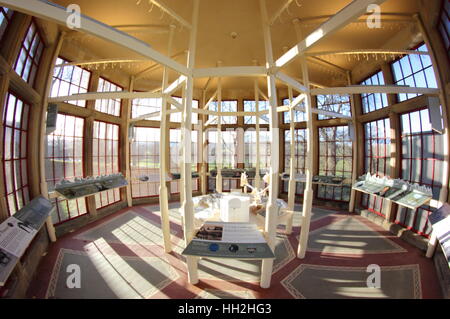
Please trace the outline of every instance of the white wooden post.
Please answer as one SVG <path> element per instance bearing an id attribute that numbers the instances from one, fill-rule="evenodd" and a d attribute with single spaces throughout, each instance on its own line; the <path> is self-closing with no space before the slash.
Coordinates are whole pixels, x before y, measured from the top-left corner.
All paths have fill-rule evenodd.
<path id="1" fill-rule="evenodd" d="M 163 96 L 162 98 L 161 111 L 160 134 L 160 142 L 159 146 L 160 156 L 160 194 L 159 198 L 162 229 L 165 253 L 170 253 L 172 250 L 170 230 L 169 209 L 168 201 L 169 199 L 168 190 L 166 182 L 166 178 L 168 170 L 167 163 L 167 154 L 165 146 L 168 138 L 167 133 L 167 106 L 168 108 L 167 98 Z M 175 25 L 170 25 L 170 30 L 168 48 L 168 56 L 170 56 L 172 51 L 173 39 L 175 29 Z M 167 88 L 169 77 L 169 69 L 165 66 L 163 70 L 162 91 L 163 91 Z"/>
<path id="2" fill-rule="evenodd" d="M 200 185 L 202 195 L 206 195 L 208 186 L 207 167 L 207 134 L 205 131 L 204 120 L 203 122 L 204 116 L 198 113 L 199 121 L 199 133 L 198 131 L 199 137 L 199 150 L 198 155 L 199 153 L 200 167 L 200 181 L 201 187 Z M 202 97 L 201 108 L 204 108 L 206 101 L 206 90 L 203 90 Z"/>
<path id="3" fill-rule="evenodd" d="M 124 135 L 128 138 L 124 141 L 125 149 L 125 163 L 126 165 L 125 176 L 128 182 L 126 189 L 127 203 L 128 207 L 132 207 L 132 188 L 131 184 L 132 182 L 131 178 L 130 155 L 130 147 L 129 130 L 131 122 L 132 112 L 133 99 L 128 99 L 127 101 L 128 105 L 125 129 L 129 131 Z M 133 92 L 134 89 L 135 77 L 131 75 L 129 82 L 129 92 Z"/>
<path id="4" fill-rule="evenodd" d="M 260 118 L 258 114 L 256 117 L 256 165 L 255 174 L 254 187 L 258 189 L 260 186 L 261 179 L 260 176 Z M 256 113 L 259 113 L 259 91 L 257 79 L 255 79 L 254 82 L 255 97 L 256 109 L 255 107 Z"/>
<path id="5" fill-rule="evenodd" d="M 278 184 L 279 174 L 278 170 L 279 156 L 279 132 L 277 106 L 277 96 L 275 78 L 274 74 L 276 71 L 274 67 L 275 65 L 273 56 L 271 36 L 266 5 L 265 0 L 260 0 L 260 5 L 266 57 L 266 63 L 269 68 L 269 72 L 267 77 L 269 104 L 270 131 L 271 151 L 271 155 L 269 195 L 266 212 L 265 227 L 265 233 L 267 242 L 270 248 L 274 251 L 275 245 L 276 229 L 278 210 L 276 202 L 278 195 Z M 273 259 L 264 259 L 262 263 L 260 287 L 265 288 L 269 288 L 270 286 L 273 267 Z"/>
<path id="6" fill-rule="evenodd" d="M 183 162 L 181 168 L 181 175 L 184 176 L 183 185 L 180 193 L 183 193 L 183 201 L 182 206 L 183 212 L 184 238 L 186 247 L 192 239 L 195 231 L 194 224 L 194 216 L 192 196 L 192 176 L 191 153 L 191 144 L 192 116 L 193 87 L 194 81 L 192 74 L 195 64 L 196 45 L 198 24 L 199 4 L 199 0 L 194 0 L 193 5 L 192 27 L 190 37 L 188 59 L 188 69 L 191 71 L 187 78 L 186 85 L 186 102 L 184 105 L 184 111 L 182 119 L 181 128 L 184 132 L 185 137 L 183 141 Z M 198 257 L 186 256 L 189 283 L 194 284 L 198 284 Z"/>
<path id="7" fill-rule="evenodd" d="M 295 133 L 294 110 L 292 107 L 289 112 L 290 114 L 290 133 L 291 137 L 290 146 L 290 170 L 289 175 L 290 173 L 288 192 L 288 210 L 294 211 L 295 203 L 296 184 L 295 177 L 296 172 L 295 171 L 295 164 L 294 166 L 295 158 Z M 291 235 L 292 231 L 293 221 L 293 216 L 287 221 L 286 228 L 286 233 Z M 292 89 L 289 85 L 288 88 L 289 100 L 291 104 L 293 100 L 293 94 Z"/>
<path id="8" fill-rule="evenodd" d="M 350 94 L 351 111 L 352 115 L 352 120 L 354 132 L 353 148 L 352 177 L 352 186 L 356 181 L 358 172 L 357 171 L 358 149 L 358 141 L 356 137 L 357 124 L 356 113 L 356 107 L 354 99 L 354 95 Z M 356 191 L 352 188 L 350 197 L 349 206 L 349 212 L 354 212 L 355 206 L 356 195 Z M 348 85 L 352 85 L 351 73 L 347 70 L 347 79 Z M 388 208 L 390 213 L 391 206 L 390 204 L 385 208 Z M 388 218 L 385 219 L 389 220 Z"/>
<path id="9" fill-rule="evenodd" d="M 178 182 L 178 187 L 180 190 L 179 194 L 180 198 L 180 203 L 184 203 L 184 194 L 181 190 L 181 189 L 185 183 L 186 177 L 185 175 L 181 174 L 181 178 Z M 186 116 L 185 115 L 186 95 L 186 88 L 184 85 L 182 88 L 182 100 L 183 110 L 181 114 L 182 117 Z M 183 152 L 184 143 L 185 135 L 185 131 L 182 126 L 180 133 L 180 138 L 181 152 Z M 180 170 L 183 165 L 184 161 L 183 155 L 178 158 L 179 162 L 178 163 L 180 168 Z M 180 207 L 183 216 L 183 209 L 184 208 Z"/>
<path id="10" fill-rule="evenodd" d="M 222 165 L 223 167 L 223 155 L 222 132 L 222 117 L 223 116 L 219 115 L 222 110 L 222 81 L 221 77 L 218 77 L 217 103 L 217 111 L 219 114 L 217 116 L 217 132 L 216 139 L 217 137 L 216 148 L 216 166 L 217 164 L 216 189 L 220 194 L 223 190 Z M 218 61 L 219 68 L 222 62 Z"/>
<path id="11" fill-rule="evenodd" d="M 312 100 L 310 91 L 309 74 L 306 59 L 303 55 L 301 58 L 301 63 L 304 86 L 307 88 L 305 104 L 307 123 L 307 127 L 306 131 L 307 135 L 307 157 L 305 165 L 306 177 L 306 183 L 304 193 L 302 219 L 302 223 L 297 254 L 298 258 L 303 259 L 306 254 L 309 233 L 313 196 L 312 182 L 313 174 L 313 158 L 314 148 L 313 137 Z M 298 19 L 294 19 L 294 24 L 298 39 L 301 39 L 301 32 Z"/>

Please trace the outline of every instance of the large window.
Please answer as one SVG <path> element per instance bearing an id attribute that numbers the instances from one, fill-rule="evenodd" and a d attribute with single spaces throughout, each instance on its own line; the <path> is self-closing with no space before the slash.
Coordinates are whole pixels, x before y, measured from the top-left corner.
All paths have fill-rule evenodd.
<path id="1" fill-rule="evenodd" d="M 336 112 L 344 115 L 351 116 L 351 112 L 350 97 L 349 95 L 317 95 L 317 107 L 322 110 Z M 332 119 L 336 117 L 319 114 L 318 117 L 319 120 Z"/>
<path id="2" fill-rule="evenodd" d="M 256 101 L 248 100 L 244 100 L 244 112 L 256 112 Z M 244 124 L 256 124 L 256 116 L 244 116 Z M 268 101 L 259 101 L 259 112 L 268 110 L 269 106 L 269 105 Z M 269 118 L 268 114 L 267 114 L 260 116 L 260 124 L 269 124 Z"/>
<path id="3" fill-rule="evenodd" d="M 408 113 L 401 115 L 402 145 L 401 159 L 402 175 L 402 179 L 432 188 L 433 192 L 433 198 L 438 200 L 442 184 L 442 173 L 444 161 L 443 147 L 444 143 L 444 139 L 443 135 L 435 133 L 431 127 L 428 110 L 424 110 Z M 400 206 L 396 216 L 396 222 L 422 235 L 428 235 L 432 229 L 428 221 L 428 216 L 431 211 L 430 207 L 426 206 L 422 207 L 414 211 Z"/>
<path id="4" fill-rule="evenodd" d="M 54 71 L 53 78 L 51 93 L 51 97 L 66 96 L 73 95 L 71 94 L 87 93 L 88 91 L 91 74 L 92 73 L 88 71 L 76 66 L 66 66 L 64 67 L 55 67 Z M 81 107 L 86 107 L 86 101 L 78 100 L 80 101 L 74 101 L 68 102 Z M 68 63 L 69 62 L 61 58 L 58 58 L 56 64 L 57 65 Z"/>
<path id="5" fill-rule="evenodd" d="M 182 118 L 182 114 L 183 113 L 180 112 L 176 113 L 170 114 L 170 121 L 176 123 L 181 123 Z M 193 112 L 192 113 L 192 124 L 198 124 L 198 114 Z M 192 107 L 194 109 L 198 109 L 198 103 L 200 103 L 196 100 L 193 100 Z M 174 99 L 181 104 L 182 104 L 182 99 L 177 97 L 174 98 Z"/>
<path id="6" fill-rule="evenodd" d="M 236 131 L 221 131 L 222 147 L 222 168 L 237 168 L 237 142 L 238 137 Z M 209 130 L 207 135 L 208 139 L 208 163 L 209 169 L 216 169 L 217 165 L 217 148 L 216 150 L 217 142 L 217 130 Z"/>
<path id="7" fill-rule="evenodd" d="M 14 69 L 17 73 L 23 80 L 27 82 L 32 86 L 34 86 L 35 77 L 37 72 L 44 47 L 44 45 L 40 35 L 34 22 L 32 21 L 23 40 L 18 58 L 17 58 Z"/>
<path id="8" fill-rule="evenodd" d="M 222 141 L 221 140 L 222 147 L 222 168 L 237 168 L 238 156 L 238 135 L 236 131 L 221 131 Z M 207 134 L 208 142 L 208 169 L 212 170 L 217 168 L 217 130 L 209 130 Z M 237 180 L 223 178 L 223 190 L 228 191 L 233 188 L 237 188 L 238 182 Z M 208 189 L 211 191 L 215 189 L 215 178 L 208 178 Z"/>
<path id="9" fill-rule="evenodd" d="M 306 121 L 306 113 L 301 111 L 294 111 L 294 122 L 302 122 Z M 287 123 L 291 123 L 290 116 L 290 112 L 285 112 L 283 113 L 284 119 L 284 123 L 289 124 Z M 288 99 L 283 99 L 283 105 L 288 105 L 290 104 L 290 100 Z M 298 106 L 305 107 L 305 103 L 303 100 Z"/>
<path id="10" fill-rule="evenodd" d="M 244 168 L 256 168 L 257 151 L 256 148 L 256 131 L 253 128 L 244 132 Z M 270 140 L 270 132 L 266 130 L 261 130 L 259 134 L 259 144 L 260 152 L 259 156 L 260 162 L 260 169 L 262 170 L 270 168 L 270 159 L 271 155 Z"/>
<path id="11" fill-rule="evenodd" d="M 108 175 L 120 172 L 119 167 L 119 125 L 112 124 L 98 121 L 94 121 L 93 132 L 93 172 L 95 176 Z M 115 203 L 121 200 L 120 189 L 116 188 L 117 189 L 108 190 L 95 195 L 96 207 L 98 209 Z"/>
<path id="12" fill-rule="evenodd" d="M 431 58 L 427 55 L 410 54 L 392 63 L 393 74 L 394 76 L 394 81 L 396 85 L 404 85 L 412 87 L 431 88 L 437 88 L 437 84 L 436 79 L 432 65 Z M 418 96 L 418 94 L 402 94 L 404 93 L 398 95 L 398 101 L 401 102 Z M 414 51 L 428 52 L 427 46 L 423 43 Z"/>
<path id="13" fill-rule="evenodd" d="M 438 24 L 438 30 L 439 30 L 445 47 L 450 58 L 450 2 L 447 0 L 442 0 L 443 3 L 439 21 Z"/>
<path id="14" fill-rule="evenodd" d="M 365 114 L 388 106 L 388 100 L 386 94 L 374 93 L 368 94 L 361 94 L 363 113 Z M 375 85 L 385 85 L 384 77 L 381 71 L 366 79 L 359 85 L 377 86 Z"/>
<path id="15" fill-rule="evenodd" d="M 349 135 L 348 126 L 338 126 L 336 127 L 327 127 L 319 128 L 319 174 L 321 175 L 336 176 L 348 178 L 352 178 L 352 142 Z M 345 201 L 349 201 L 350 195 L 350 187 L 318 186 L 318 198 L 328 200 Z"/>
<path id="16" fill-rule="evenodd" d="M 12 14 L 13 16 L 13 11 L 8 8 L 4 7 L 0 7 L 0 40 L 1 40 L 7 28 L 7 27 L 11 20 Z"/>
<path id="17" fill-rule="evenodd" d="M 105 113 L 116 116 L 120 116 L 121 112 L 121 99 L 104 99 L 102 100 L 96 100 L 95 108 L 97 111 Z M 105 79 L 100 77 L 99 79 L 97 92 L 119 92 L 123 91 L 123 88 Z"/>
<path id="18" fill-rule="evenodd" d="M 29 188 L 28 183 L 27 160 L 28 132 L 28 127 L 30 111 L 30 106 L 18 98 L 13 93 L 8 93 L 3 116 L 3 128 L 4 132 L 3 149 L 3 166 L 7 204 L 9 214 L 12 215 L 29 202 Z"/>
<path id="19" fill-rule="evenodd" d="M 181 157 L 182 159 L 181 131 L 180 129 L 170 129 L 170 173 L 181 173 L 180 163 Z M 191 154 L 192 172 L 198 172 L 198 131 L 191 131 Z M 180 192 L 180 181 L 171 181 L 171 193 L 175 194 Z M 192 187 L 193 191 L 197 191 L 199 182 L 198 178 L 193 179 Z"/>
<path id="20" fill-rule="evenodd" d="M 70 115 L 58 114 L 57 119 L 56 131 L 47 136 L 46 177 L 49 191 L 54 190 L 55 184 L 64 179 L 72 180 L 76 177 L 84 177 L 83 163 L 84 119 Z M 80 216 L 87 213 L 85 197 L 74 200 L 56 200 L 56 210 L 52 217 L 55 224 L 57 224 Z"/>
<path id="21" fill-rule="evenodd" d="M 371 174 L 375 174 L 381 177 L 388 176 L 390 175 L 390 122 L 388 118 L 363 124 L 364 126 L 364 137 L 365 145 L 364 162 L 365 172 L 370 172 Z M 379 215 L 384 216 L 382 211 L 383 199 L 377 196 L 369 196 L 365 194 L 362 197 L 362 206 Z"/>
<path id="22" fill-rule="evenodd" d="M 296 129 L 294 132 L 294 166 L 296 174 L 305 174 L 305 163 L 307 155 L 306 153 L 307 149 L 306 129 Z M 284 172 L 289 173 L 290 171 L 290 159 L 291 155 L 290 150 L 290 144 L 292 139 L 290 130 L 285 131 L 285 145 Z M 304 193 L 304 188 L 305 184 L 297 182 L 296 185 L 296 194 L 300 195 Z M 283 191 L 288 192 L 289 183 L 287 181 L 283 181 Z"/>
<path id="23" fill-rule="evenodd" d="M 131 144 L 130 164 L 131 168 L 131 176 L 132 180 L 131 184 L 132 190 L 132 197 L 134 198 L 158 196 L 160 184 L 159 181 L 160 157 L 160 152 L 159 148 L 160 142 L 160 128 L 136 127 L 135 129 L 135 138 Z M 149 181 L 140 181 L 139 178 L 145 176 L 149 176 Z"/>
<path id="24" fill-rule="evenodd" d="M 162 103 L 162 99 L 158 98 L 147 98 L 143 99 L 134 99 L 132 103 L 132 118 L 136 118 L 141 116 L 155 112 L 160 112 L 161 110 Z M 160 115 L 150 118 L 148 120 L 159 121 L 161 120 L 161 115 L 159 114 Z"/>
<path id="25" fill-rule="evenodd" d="M 223 131 L 221 135 L 222 137 L 222 141 L 223 145 L 222 149 L 223 153 L 223 168 L 236 168 L 238 160 L 238 135 L 236 131 Z"/>
<path id="26" fill-rule="evenodd" d="M 238 105 L 238 101 L 222 101 L 221 104 L 221 112 L 237 112 Z M 237 124 L 237 116 L 223 116 L 221 117 L 222 121 L 221 124 Z M 209 110 L 218 112 L 218 102 L 211 102 L 209 106 Z M 217 116 L 211 116 L 213 115 L 209 116 L 209 119 L 213 118 L 217 118 Z"/>

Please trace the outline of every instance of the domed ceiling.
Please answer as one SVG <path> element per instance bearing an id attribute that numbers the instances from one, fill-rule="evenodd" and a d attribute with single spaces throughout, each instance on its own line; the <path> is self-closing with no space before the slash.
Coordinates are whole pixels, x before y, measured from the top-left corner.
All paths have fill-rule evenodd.
<path id="1" fill-rule="evenodd" d="M 215 67 L 219 61 L 225 66 L 249 66 L 256 62 L 259 66 L 265 64 L 264 42 L 261 27 L 259 0 L 201 0 L 200 5 L 196 63 L 197 68 Z M 177 21 L 146 0 L 54 0 L 58 5 L 67 6 L 74 3 L 79 5 L 83 14 L 115 27 L 150 44 L 153 48 L 166 55 L 169 36 L 169 25 L 176 25 L 172 54 L 178 62 L 186 64 L 189 35 L 189 31 Z M 365 15 L 319 43 L 311 51 L 327 51 L 359 49 L 380 49 L 396 34 L 415 25 L 411 15 L 418 11 L 417 0 L 388 0 L 382 6 L 382 27 L 378 29 L 368 29 Z M 274 55 L 276 59 L 298 42 L 298 37 L 306 37 L 330 17 L 349 4 L 351 0 L 293 0 L 289 6 L 273 23 L 271 29 Z M 104 59 L 143 59 L 137 54 L 89 35 L 69 30 L 62 52 L 77 61 Z M 324 86 L 346 85 L 345 70 L 351 70 L 362 62 L 356 57 L 330 55 L 308 59 L 311 81 Z M 136 86 L 147 89 L 156 88 L 162 77 L 162 68 L 151 68 L 154 63 L 151 60 L 120 65 L 120 73 L 124 75 L 139 75 Z M 191 21 L 193 0 L 158 0 L 187 21 Z M 253 91 L 253 78 L 223 78 L 223 88 Z M 296 61 L 283 68 L 283 72 L 295 78 L 301 79 L 300 63 Z M 271 18 L 287 1 L 266 0 L 268 13 Z M 205 78 L 195 80 L 195 87 L 199 89 L 204 87 L 209 79 Z M 300 19 L 300 35 L 296 34 L 293 22 L 295 18 Z M 171 72 L 171 81 L 177 77 L 176 72 Z M 261 77 L 260 82 L 261 87 L 265 87 L 265 80 Z M 216 81 L 212 80 L 209 87 L 215 87 Z"/>

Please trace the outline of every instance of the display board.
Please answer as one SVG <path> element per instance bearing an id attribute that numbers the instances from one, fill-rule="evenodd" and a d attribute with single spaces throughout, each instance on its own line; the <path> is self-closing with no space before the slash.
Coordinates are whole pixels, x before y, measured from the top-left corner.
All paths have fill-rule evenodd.
<path id="1" fill-rule="evenodd" d="M 323 185 L 334 186 L 338 187 L 341 186 L 350 186 L 351 184 L 350 180 L 344 177 L 336 176 L 318 175 L 314 175 L 312 181 L 313 184 Z M 295 182 L 301 182 L 306 183 L 306 175 L 304 174 L 296 174 L 294 178 Z M 290 177 L 290 173 L 283 173 L 280 178 L 284 181 L 289 181 Z"/>
<path id="2" fill-rule="evenodd" d="M 255 178 L 256 174 L 256 169 L 252 168 L 247 169 L 243 169 L 235 168 L 231 169 L 227 168 L 228 169 L 221 169 L 221 173 L 222 177 L 227 178 L 240 178 L 242 174 L 242 173 L 246 173 L 249 179 L 250 178 Z M 209 172 L 209 176 L 212 177 L 216 177 L 217 175 L 217 170 L 214 169 Z M 266 173 L 267 175 L 267 170 L 261 169 L 259 175 L 260 173 L 260 177 L 263 177 Z"/>
<path id="3" fill-rule="evenodd" d="M 55 186 L 55 191 L 65 197 L 65 198 L 70 200 L 88 196 L 104 191 L 116 188 L 123 187 L 128 185 L 128 183 L 124 176 L 121 173 L 105 176 L 82 178 L 77 178 L 73 181 L 64 180 L 60 183 Z"/>
<path id="4" fill-rule="evenodd" d="M 428 218 L 433 230 L 433 235 L 435 235 L 440 244 L 450 266 L 450 206 L 448 203 L 444 203 L 444 204 L 441 208 L 430 214 Z"/>
<path id="5" fill-rule="evenodd" d="M 183 255 L 203 257 L 225 258 L 246 259 L 271 259 L 275 258 L 274 254 L 261 233 L 257 228 L 255 224 L 249 223 L 233 223 L 211 222 L 206 222 L 196 233 L 194 238 L 182 253 Z"/>
<path id="6" fill-rule="evenodd" d="M 432 198 L 432 189 L 425 186 L 420 186 L 416 184 L 411 184 L 400 179 L 393 180 L 386 177 L 380 178 L 374 175 L 372 177 L 369 173 L 360 177 L 355 183 L 352 188 L 355 190 L 372 195 L 381 197 L 394 202 L 402 206 L 412 209 L 416 209 L 429 202 Z"/>
<path id="7" fill-rule="evenodd" d="M 34 199 L 14 215 L 5 220 L 0 226 L 0 286 L 3 286 L 19 260 L 23 255 L 33 239 L 44 224 L 46 220 L 53 210 L 53 206 L 50 201 L 41 196 Z"/>

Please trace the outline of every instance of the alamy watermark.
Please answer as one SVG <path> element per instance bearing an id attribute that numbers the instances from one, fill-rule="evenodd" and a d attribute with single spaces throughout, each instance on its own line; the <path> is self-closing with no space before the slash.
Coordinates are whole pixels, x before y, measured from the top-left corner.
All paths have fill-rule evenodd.
<path id="1" fill-rule="evenodd" d="M 81 287 L 81 268 L 79 265 L 75 264 L 71 264 L 67 266 L 66 271 L 66 272 L 70 274 L 67 276 L 66 282 L 66 286 L 70 289 L 80 289 Z"/>
<path id="2" fill-rule="evenodd" d="M 368 277 L 366 281 L 367 287 L 370 288 L 375 288 L 380 289 L 381 287 L 381 268 L 378 264 L 372 264 L 368 266 L 366 271 L 367 273 L 371 273 Z"/>
<path id="3" fill-rule="evenodd" d="M 380 29 L 381 27 L 381 8 L 379 5 L 375 4 L 370 4 L 367 8 L 367 12 L 368 12 L 372 13 L 367 17 L 366 21 L 367 23 L 367 27 L 370 29 Z"/>
<path id="4" fill-rule="evenodd" d="M 75 4 L 71 4 L 67 7 L 66 12 L 69 14 L 66 20 L 66 24 L 68 28 L 73 30 L 76 29 L 80 29 L 81 27 L 81 9 L 79 5 Z"/>

